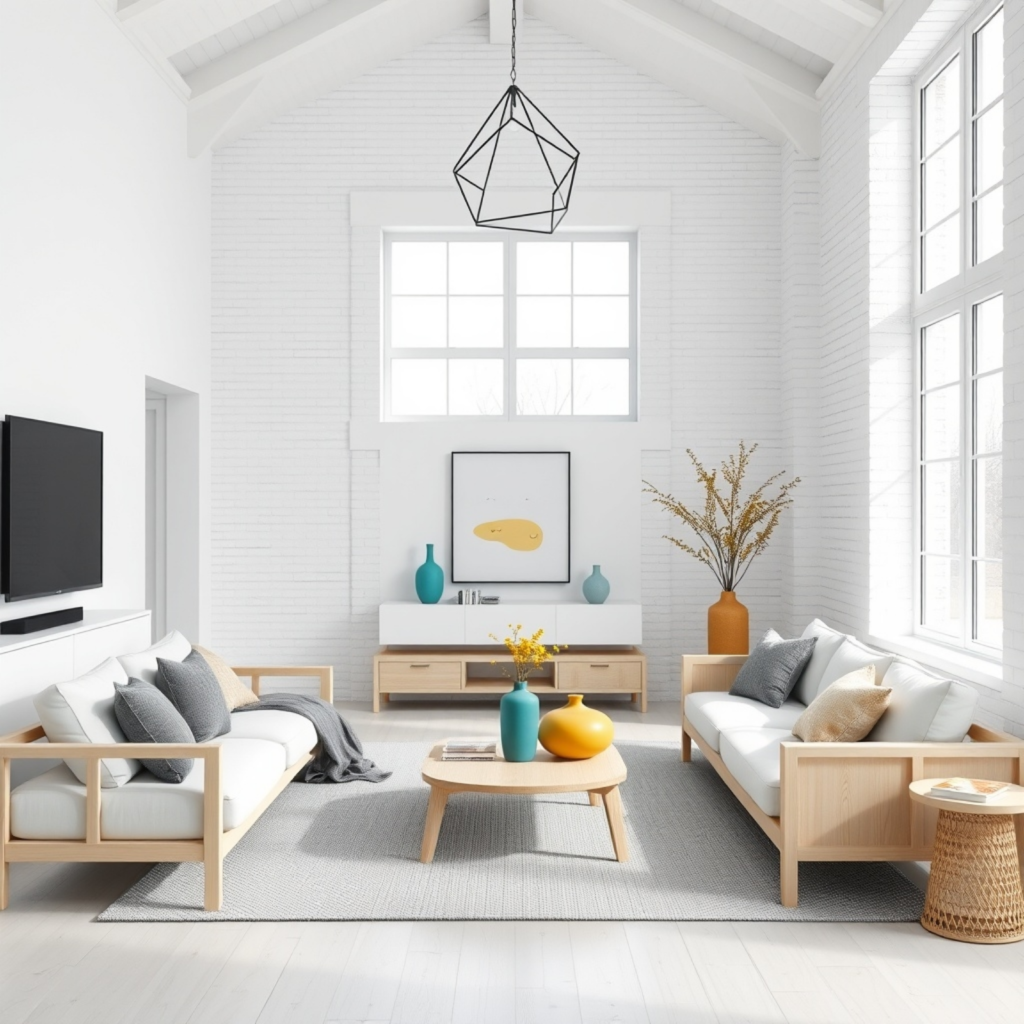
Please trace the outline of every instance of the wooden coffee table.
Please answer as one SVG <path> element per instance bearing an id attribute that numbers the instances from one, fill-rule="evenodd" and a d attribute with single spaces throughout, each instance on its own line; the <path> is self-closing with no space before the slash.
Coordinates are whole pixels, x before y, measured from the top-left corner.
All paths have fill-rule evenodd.
<path id="1" fill-rule="evenodd" d="M 626 767 L 614 745 L 591 759 L 573 761 L 560 759 L 540 749 L 533 761 L 520 763 L 507 762 L 503 760 L 458 762 L 441 761 L 443 742 L 436 745 L 422 764 L 422 777 L 430 788 L 420 859 L 424 863 L 432 862 L 447 801 L 451 794 L 462 792 L 529 795 L 536 794 L 587 792 L 592 806 L 604 805 L 616 859 L 622 863 L 629 858 L 618 786 L 627 779 Z"/>

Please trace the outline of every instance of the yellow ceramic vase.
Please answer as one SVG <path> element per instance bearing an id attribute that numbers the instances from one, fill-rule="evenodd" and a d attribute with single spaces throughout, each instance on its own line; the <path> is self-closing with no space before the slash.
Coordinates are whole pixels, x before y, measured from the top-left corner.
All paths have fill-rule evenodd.
<path id="1" fill-rule="evenodd" d="M 606 714 L 583 705 L 583 694 L 568 695 L 568 705 L 544 714 L 539 727 L 539 741 L 544 748 L 556 756 L 568 759 L 584 759 L 593 757 L 609 747 L 613 742 L 614 730 L 612 721 Z"/>
<path id="2" fill-rule="evenodd" d="M 737 600 L 735 591 L 723 591 L 718 602 L 708 608 L 708 654 L 749 654 L 749 620 L 747 608 Z"/>

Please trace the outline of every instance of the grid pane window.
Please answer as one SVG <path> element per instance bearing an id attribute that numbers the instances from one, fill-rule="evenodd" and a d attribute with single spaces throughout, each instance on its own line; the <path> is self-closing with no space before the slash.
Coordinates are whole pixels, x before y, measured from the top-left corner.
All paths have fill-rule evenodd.
<path id="1" fill-rule="evenodd" d="M 1002 346 L 1003 332 L 1003 297 L 995 296 L 973 307 L 972 397 L 973 414 L 972 447 L 973 519 L 973 595 L 974 639 L 988 646 L 1000 648 L 1002 641 L 1002 478 L 1003 400 Z"/>
<path id="2" fill-rule="evenodd" d="M 957 639 L 962 633 L 962 520 L 960 443 L 961 375 L 961 315 L 953 314 L 921 330 L 921 356 L 923 386 L 921 397 L 921 470 L 922 520 L 921 527 L 922 623 L 927 629 Z"/>
<path id="3" fill-rule="evenodd" d="M 606 236 L 537 241 L 510 236 L 495 240 L 403 236 L 385 235 L 384 316 L 384 417 L 392 420 L 464 416 L 636 418 L 636 334 L 635 239 L 629 236 Z"/>
<path id="4" fill-rule="evenodd" d="M 918 110 L 917 159 L 919 269 L 913 301 L 918 363 L 917 441 L 918 633 L 993 658 L 1002 645 L 1003 286 L 1002 282 L 1004 143 L 1003 6 L 996 0 L 988 0 L 945 42 L 917 83 Z"/>
<path id="5" fill-rule="evenodd" d="M 974 72 L 972 111 L 973 160 L 972 211 L 973 237 L 973 261 L 976 266 L 1003 251 L 1002 223 L 1003 217 L 1003 73 L 1003 11 L 1000 7 L 986 23 L 973 33 L 974 59 L 972 63 Z"/>
<path id="6" fill-rule="evenodd" d="M 960 120 L 960 57 L 956 54 L 921 91 L 921 122 L 922 126 L 920 176 L 922 240 L 921 244 L 922 288 L 927 291 L 959 274 L 961 179 Z"/>

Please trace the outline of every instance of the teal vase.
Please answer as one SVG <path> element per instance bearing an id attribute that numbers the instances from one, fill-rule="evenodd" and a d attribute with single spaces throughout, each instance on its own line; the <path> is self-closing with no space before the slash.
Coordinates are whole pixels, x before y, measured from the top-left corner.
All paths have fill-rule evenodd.
<path id="1" fill-rule="evenodd" d="M 527 689 L 527 683 L 523 681 L 515 681 L 513 690 L 503 695 L 500 704 L 500 728 L 502 751 L 505 760 L 511 762 L 528 762 L 533 760 L 536 753 L 540 718 L 539 711 L 539 697 Z"/>
<path id="2" fill-rule="evenodd" d="M 599 565 L 594 565 L 592 574 L 584 582 L 582 588 L 585 599 L 592 604 L 603 604 L 610 592 L 610 583 L 602 574 Z"/>
<path id="3" fill-rule="evenodd" d="M 441 567 L 434 561 L 434 544 L 426 544 L 427 554 L 426 561 L 416 570 L 415 581 L 416 593 L 422 604 L 435 604 L 439 602 L 442 596 L 444 587 L 444 573 Z"/>

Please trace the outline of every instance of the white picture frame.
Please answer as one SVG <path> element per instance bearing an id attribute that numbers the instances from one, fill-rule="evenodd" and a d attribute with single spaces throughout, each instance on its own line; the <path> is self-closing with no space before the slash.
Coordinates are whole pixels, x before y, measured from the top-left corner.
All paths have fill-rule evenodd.
<path id="1" fill-rule="evenodd" d="M 451 465 L 452 583 L 568 583 L 570 579 L 570 453 L 566 451 L 520 452 L 453 452 Z"/>

